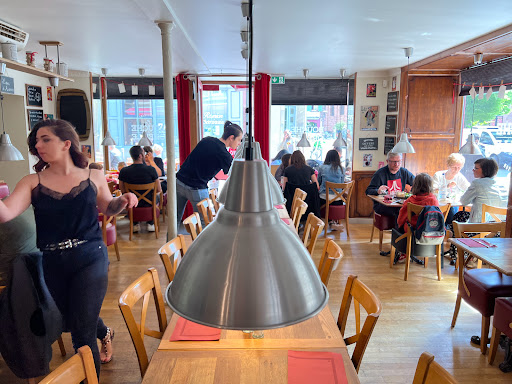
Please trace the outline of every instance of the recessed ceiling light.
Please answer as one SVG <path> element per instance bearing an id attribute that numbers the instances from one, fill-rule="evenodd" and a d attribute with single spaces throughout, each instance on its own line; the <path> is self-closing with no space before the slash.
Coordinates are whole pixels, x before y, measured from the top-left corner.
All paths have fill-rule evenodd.
<path id="1" fill-rule="evenodd" d="M 365 20 L 373 22 L 379 22 L 382 20 L 377 18 L 367 17 L 369 18 L 365 18 Z"/>

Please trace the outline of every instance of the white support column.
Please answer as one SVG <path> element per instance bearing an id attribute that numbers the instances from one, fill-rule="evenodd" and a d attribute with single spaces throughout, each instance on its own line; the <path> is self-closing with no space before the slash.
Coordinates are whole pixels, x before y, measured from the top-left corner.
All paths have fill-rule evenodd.
<path id="1" fill-rule="evenodd" d="M 167 170 L 167 199 L 168 227 L 167 240 L 175 238 L 178 230 L 177 223 L 176 188 L 175 163 L 175 148 L 173 108 L 173 80 L 172 65 L 171 42 L 171 31 L 174 27 L 174 23 L 170 21 L 157 21 L 158 26 L 161 30 L 162 42 L 163 70 L 163 79 L 165 114 L 166 138 Z"/>

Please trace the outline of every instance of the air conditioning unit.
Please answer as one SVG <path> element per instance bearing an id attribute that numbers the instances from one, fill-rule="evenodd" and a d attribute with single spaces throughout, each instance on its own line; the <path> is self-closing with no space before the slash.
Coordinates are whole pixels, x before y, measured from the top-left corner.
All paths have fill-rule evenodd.
<path id="1" fill-rule="evenodd" d="M 23 31 L 17 27 L 0 20 L 0 43 L 13 43 L 17 45 L 17 50 L 19 51 L 23 49 L 26 45 L 28 41 L 29 35 L 28 33 Z"/>

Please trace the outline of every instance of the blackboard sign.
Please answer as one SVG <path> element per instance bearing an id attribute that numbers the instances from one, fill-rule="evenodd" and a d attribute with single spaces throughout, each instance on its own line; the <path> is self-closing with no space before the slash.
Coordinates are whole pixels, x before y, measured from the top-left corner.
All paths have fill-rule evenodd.
<path id="1" fill-rule="evenodd" d="M 26 84 L 26 96 L 27 106 L 35 106 L 42 107 L 42 90 L 40 86 L 37 86 Z"/>
<path id="2" fill-rule="evenodd" d="M 387 101 L 387 112 L 397 112 L 398 110 L 398 98 L 399 92 L 397 91 L 393 92 L 388 92 Z"/>
<path id="3" fill-rule="evenodd" d="M 14 79 L 10 77 L 4 76 L 0 76 L 1 84 L 1 92 L 3 93 L 14 94 Z"/>
<path id="4" fill-rule="evenodd" d="M 43 120 L 43 110 L 29 109 L 27 109 L 28 120 L 29 124 L 29 130 L 32 130 L 35 125 L 40 121 Z"/>
<path id="5" fill-rule="evenodd" d="M 378 138 L 374 137 L 376 138 L 359 138 L 359 150 L 378 150 Z"/>
<path id="6" fill-rule="evenodd" d="M 393 136 L 386 136 L 385 139 L 384 150 L 384 154 L 386 155 L 392 150 L 395 145 L 395 137 Z"/>
<path id="7" fill-rule="evenodd" d="M 394 135 L 396 134 L 396 127 L 397 119 L 397 115 L 387 115 L 386 118 L 385 130 L 385 134 L 389 134 Z"/>

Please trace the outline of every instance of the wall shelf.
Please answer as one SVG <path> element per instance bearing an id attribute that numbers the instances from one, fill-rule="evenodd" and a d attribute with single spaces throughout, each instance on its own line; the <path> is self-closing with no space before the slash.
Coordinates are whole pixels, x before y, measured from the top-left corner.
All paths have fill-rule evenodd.
<path id="1" fill-rule="evenodd" d="M 0 63 L 5 63 L 8 68 L 19 71 L 42 77 L 51 78 L 58 78 L 64 81 L 68 81 L 73 82 L 74 80 L 68 77 L 63 76 L 58 74 L 34 67 L 14 61 L 3 58 L 0 58 Z"/>

